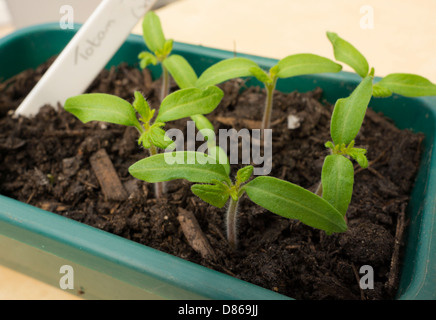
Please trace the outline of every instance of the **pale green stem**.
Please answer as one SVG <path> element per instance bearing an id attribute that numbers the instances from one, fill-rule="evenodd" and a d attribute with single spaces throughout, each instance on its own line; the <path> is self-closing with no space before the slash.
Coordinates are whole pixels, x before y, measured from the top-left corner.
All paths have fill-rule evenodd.
<path id="1" fill-rule="evenodd" d="M 239 201 L 235 201 L 232 197 L 230 200 L 229 206 L 227 212 L 226 220 L 227 232 L 227 237 L 230 247 L 234 250 L 236 250 L 237 246 L 237 223 L 238 205 Z"/>
<path id="2" fill-rule="evenodd" d="M 270 128 L 271 118 L 273 106 L 273 98 L 276 85 L 277 81 L 277 78 L 275 78 L 272 83 L 268 84 L 265 84 L 267 97 L 266 96 L 266 100 L 264 112 L 263 119 L 261 127 L 262 133 L 264 129 L 268 129 Z"/>
<path id="3" fill-rule="evenodd" d="M 323 183 L 319 182 L 317 189 L 315 193 L 317 195 L 320 197 L 324 196 L 323 195 L 323 191 L 322 184 Z"/>
<path id="4" fill-rule="evenodd" d="M 162 65 L 162 85 L 160 101 L 162 102 L 169 93 L 169 86 L 170 78 L 168 70 Z"/>

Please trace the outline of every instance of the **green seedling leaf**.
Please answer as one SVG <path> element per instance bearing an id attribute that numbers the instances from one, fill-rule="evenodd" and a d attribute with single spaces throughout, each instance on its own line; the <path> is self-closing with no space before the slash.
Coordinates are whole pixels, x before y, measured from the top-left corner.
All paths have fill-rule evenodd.
<path id="1" fill-rule="evenodd" d="M 356 148 L 352 148 L 349 152 L 348 150 L 348 155 L 352 157 L 362 168 L 366 169 L 368 166 L 369 164 L 366 155 L 367 150 L 366 149 Z"/>
<path id="2" fill-rule="evenodd" d="M 191 191 L 202 200 L 211 205 L 219 208 L 223 208 L 226 204 L 229 198 L 229 193 L 224 191 L 221 185 L 202 185 L 196 184 L 191 187 Z"/>
<path id="3" fill-rule="evenodd" d="M 352 197 L 354 181 L 354 168 L 352 162 L 342 155 L 328 155 L 325 160 L 322 171 L 322 189 L 323 193 L 322 197 L 334 207 L 344 216 L 345 216 Z"/>
<path id="4" fill-rule="evenodd" d="M 250 179 L 253 173 L 254 168 L 252 167 L 254 166 L 247 166 L 237 171 L 237 181 L 240 183 L 244 183 Z"/>
<path id="5" fill-rule="evenodd" d="M 205 70 L 196 83 L 196 87 L 203 88 L 219 84 L 228 80 L 241 77 L 245 77 L 252 76 L 251 68 L 259 66 L 256 63 L 246 58 L 230 58 L 217 63 Z"/>
<path id="6" fill-rule="evenodd" d="M 150 11 L 145 16 L 143 20 L 143 36 L 146 44 L 149 49 L 154 53 L 155 53 L 159 50 L 163 51 L 166 43 L 166 40 L 162 28 L 161 23 L 159 18 L 154 12 Z"/>
<path id="7" fill-rule="evenodd" d="M 197 130 L 201 133 L 203 133 L 203 135 L 208 142 L 208 152 L 210 157 L 215 158 L 217 162 L 223 165 L 228 176 L 230 173 L 230 165 L 229 160 L 225 151 L 220 147 L 216 145 L 216 141 L 215 134 L 213 139 L 210 133 L 214 133 L 214 128 L 211 122 L 203 115 L 196 115 L 190 117 L 195 123 Z M 209 137 L 210 139 L 206 138 Z"/>
<path id="8" fill-rule="evenodd" d="M 163 64 L 168 71 L 176 82 L 180 89 L 192 88 L 196 86 L 197 76 L 195 72 L 187 60 L 183 57 L 179 55 L 172 55 L 164 60 Z"/>
<path id="9" fill-rule="evenodd" d="M 150 129 L 150 139 L 153 144 L 157 147 L 162 149 L 166 149 L 167 148 L 174 143 L 165 133 L 165 130 L 156 125 L 153 125 Z"/>
<path id="10" fill-rule="evenodd" d="M 279 61 L 277 65 L 278 69 L 277 77 L 281 78 L 285 78 L 308 74 L 325 73 L 334 73 L 338 72 L 342 70 L 342 66 L 330 60 L 330 59 L 313 54 L 294 54 L 296 55 L 291 55 Z"/>
<path id="11" fill-rule="evenodd" d="M 144 121 L 144 122 L 148 122 L 153 117 L 153 113 L 148 103 L 144 97 L 140 92 L 137 91 L 134 93 L 135 99 L 133 103 L 133 106 L 138 113 L 140 114 Z"/>
<path id="12" fill-rule="evenodd" d="M 250 69 L 251 74 L 258 80 L 263 83 L 268 83 L 272 82 L 272 80 L 270 76 L 262 69 L 260 67 L 256 66 L 251 68 Z"/>
<path id="13" fill-rule="evenodd" d="M 116 96 L 106 94 L 94 93 L 92 94 L 85 94 L 69 98 L 65 103 L 64 107 L 66 111 L 70 112 L 83 122 L 86 123 L 92 121 L 99 121 L 106 122 L 139 128 L 141 127 L 137 119 L 135 110 L 130 103 Z"/>
<path id="14" fill-rule="evenodd" d="M 279 71 L 279 69 L 278 65 L 276 65 L 272 67 L 269 72 L 270 72 L 270 77 L 272 78 L 276 77 Z"/>
<path id="15" fill-rule="evenodd" d="M 166 40 L 163 48 L 156 51 L 155 53 L 158 60 L 159 61 L 163 62 L 168 56 L 171 52 L 173 47 L 173 40 L 169 39 L 171 40 Z"/>
<path id="16" fill-rule="evenodd" d="M 144 159 L 132 165 L 129 169 L 129 173 L 134 177 L 144 181 L 152 183 L 168 181 L 178 179 L 184 179 L 196 183 L 212 183 L 216 180 L 229 182 L 230 180 L 223 166 L 215 163 L 215 159 L 209 157 L 203 153 L 188 151 L 183 152 L 174 152 L 158 154 Z"/>
<path id="17" fill-rule="evenodd" d="M 209 146 L 209 156 L 217 160 L 215 162 L 221 164 L 224 168 L 226 172 L 227 175 L 229 175 L 231 170 L 229 160 L 226 153 L 221 147 L 217 146 Z"/>
<path id="18" fill-rule="evenodd" d="M 421 76 L 413 74 L 396 73 L 394 74 L 390 74 L 385 77 L 379 82 L 375 85 L 384 88 L 394 93 L 408 97 L 431 96 L 436 96 L 436 84 L 434 84 L 427 79 Z"/>
<path id="19" fill-rule="evenodd" d="M 325 143 L 325 147 L 333 150 L 335 148 L 334 144 L 330 141 L 329 141 Z"/>
<path id="20" fill-rule="evenodd" d="M 327 32 L 327 36 L 333 46 L 335 59 L 345 63 L 355 70 L 357 74 L 364 78 L 368 75 L 369 69 L 369 65 L 366 59 L 355 47 L 345 40 L 340 37 L 335 33 L 331 32 Z"/>
<path id="21" fill-rule="evenodd" d="M 141 69 L 145 69 L 148 65 L 157 65 L 158 61 L 156 57 L 152 53 L 143 51 L 145 52 L 141 52 L 138 57 L 140 60 L 140 65 Z"/>
<path id="22" fill-rule="evenodd" d="M 373 96 L 379 98 L 384 98 L 388 97 L 392 95 L 392 91 L 377 84 L 374 84 L 373 87 Z"/>
<path id="23" fill-rule="evenodd" d="M 166 122 L 180 119 L 193 116 L 199 114 L 207 114 L 213 111 L 219 104 L 224 94 L 222 90 L 217 87 L 209 87 L 203 90 L 196 88 L 181 89 L 167 96 L 162 102 L 156 122 Z"/>
<path id="24" fill-rule="evenodd" d="M 357 135 L 360 129 L 364 119 L 368 105 L 372 96 L 372 77 L 367 75 L 348 98 L 339 99 L 336 103 L 332 116 L 331 123 L 331 136 L 335 145 L 339 145 L 343 144 L 348 145 Z"/>
<path id="25" fill-rule="evenodd" d="M 253 202 L 278 215 L 291 219 L 297 219 L 303 223 L 315 228 L 323 230 L 330 234 L 336 232 L 343 232 L 347 230 L 347 226 L 341 213 L 325 200 L 305 189 L 292 183 L 275 178 L 266 176 L 262 176 L 254 179 L 248 183 L 243 187 L 248 196 Z"/>
<path id="26" fill-rule="evenodd" d="M 138 140 L 138 145 L 140 145 L 142 144 L 144 148 L 148 149 L 151 148 L 150 133 L 149 131 L 144 131 L 141 135 L 139 139 Z"/>
<path id="27" fill-rule="evenodd" d="M 166 40 L 162 51 L 162 55 L 164 56 L 168 56 L 171 52 L 173 48 L 173 40 L 171 39 L 167 39 L 169 40 Z"/>
<path id="28" fill-rule="evenodd" d="M 192 121 L 194 121 L 196 126 L 197 130 L 201 132 L 204 130 L 208 130 L 213 131 L 215 130 L 211 122 L 203 115 L 199 115 L 201 114 L 197 115 L 191 116 Z"/>

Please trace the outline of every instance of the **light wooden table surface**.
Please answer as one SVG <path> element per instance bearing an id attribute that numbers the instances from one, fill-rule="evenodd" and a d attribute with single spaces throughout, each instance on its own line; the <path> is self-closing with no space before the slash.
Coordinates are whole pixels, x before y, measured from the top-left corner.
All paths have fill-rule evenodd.
<path id="1" fill-rule="evenodd" d="M 378 76 L 383 76 L 392 72 L 416 73 L 429 78 L 432 82 L 436 82 L 436 20 L 433 16 L 436 12 L 436 1 L 432 0 L 382 0 L 332 0 L 328 1 L 316 0 L 292 1 L 284 0 L 181 0 L 157 11 L 161 19 L 166 36 L 180 42 L 185 42 L 279 59 L 290 54 L 308 52 L 334 58 L 331 46 L 325 35 L 326 30 L 335 32 L 355 45 L 366 57 Z M 0 299 L 74 299 L 74 297 L 57 288 L 53 288 L 12 270 L 0 266 Z M 12 31 L 13 27 L 3 26 L 0 30 L 0 37 Z M 133 32 L 141 34 L 141 27 L 139 23 Z M 373 17 L 373 25 L 366 19 Z"/>

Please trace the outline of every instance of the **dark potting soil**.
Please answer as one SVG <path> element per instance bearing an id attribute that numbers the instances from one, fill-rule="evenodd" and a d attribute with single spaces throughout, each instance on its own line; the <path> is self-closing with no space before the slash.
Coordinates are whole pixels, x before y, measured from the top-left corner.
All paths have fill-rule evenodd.
<path id="1" fill-rule="evenodd" d="M 368 148 L 369 169 L 362 170 L 356 165 L 353 197 L 347 215 L 349 229 L 346 233 L 329 235 L 295 221 L 277 216 L 254 204 L 246 196 L 241 200 L 238 226 L 239 250 L 234 253 L 226 242 L 224 222 L 225 209 L 217 209 L 201 201 L 191 193 L 189 183 L 185 181 L 174 181 L 167 184 L 167 195 L 161 200 L 155 200 L 153 185 L 132 178 L 128 173 L 128 167 L 149 154 L 137 145 L 137 131 L 132 128 L 94 122 L 85 125 L 58 106 L 46 106 L 33 118 L 12 118 L 10 110 L 15 109 L 47 69 L 50 61 L 35 70 L 28 70 L 0 84 L 0 193 L 19 200 L 219 271 L 297 299 L 393 299 L 397 288 L 399 269 L 401 265 L 402 234 L 407 224 L 405 213 L 420 158 L 421 135 L 397 129 L 389 120 L 369 109 L 363 127 L 356 140 L 356 145 Z M 273 112 L 273 169 L 270 175 L 295 183 L 313 191 L 319 180 L 323 161 L 328 152 L 323 144 L 329 140 L 329 128 L 332 106 L 322 101 L 322 91 L 318 89 L 307 93 L 275 93 L 275 108 Z M 245 81 L 238 79 L 220 85 L 226 94 L 220 106 L 209 116 L 217 129 L 259 128 L 265 93 L 261 88 L 249 88 L 240 93 Z M 147 70 L 141 71 L 123 65 L 102 72 L 90 87 L 88 92 L 104 92 L 114 94 L 131 101 L 135 90 L 143 91 L 154 108 L 158 106 L 159 81 L 153 82 Z M 108 200 L 96 175 L 95 154 L 102 149 L 106 151 L 125 190 L 122 200 Z M 205 259 L 188 244 L 177 216 L 183 209 L 194 214 L 213 250 L 215 259 Z M 374 269 L 374 290 L 361 290 L 359 284 L 359 270 L 365 264 Z M 297 121 L 296 129 L 289 129 L 287 118 L 292 114 Z M 176 121 L 166 126 L 186 129 L 186 121 Z"/>

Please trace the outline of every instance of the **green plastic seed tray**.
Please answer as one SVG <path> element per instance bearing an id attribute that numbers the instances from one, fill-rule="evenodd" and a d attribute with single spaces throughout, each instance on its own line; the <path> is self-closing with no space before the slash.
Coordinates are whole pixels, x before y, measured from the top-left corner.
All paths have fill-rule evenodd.
<path id="1" fill-rule="evenodd" d="M 282 295 L 122 238 L 0 195 L 0 263 L 57 287 L 61 276 L 59 270 L 62 265 L 71 265 L 74 270 L 75 289 L 71 293 L 81 292 L 83 297 L 89 299 L 206 299 L 227 300 L 290 299 Z M 419 171 L 407 211 L 410 222 L 407 230 L 406 247 L 401 273 L 397 299 L 406 300 L 424 299 L 433 301 L 436 297 L 436 155 L 433 151 L 436 133 L 436 98 L 408 98 L 395 96 L 385 99 L 373 99 L 370 105 L 375 111 L 380 111 L 393 120 L 400 129 L 407 128 L 425 135 L 424 150 Z M 0 79 L 5 80 L 26 69 L 36 67 L 63 49 L 76 32 L 72 30 L 61 30 L 58 24 L 45 24 L 18 30 L 0 40 Z M 319 87 L 323 88 L 325 98 L 331 103 L 350 94 L 361 79 L 355 74 L 346 72 L 296 77 L 280 81 L 277 89 L 284 92 L 297 90 L 305 92 Z M 234 57 L 232 52 L 175 42 L 173 52 L 184 56 L 192 65 L 198 74 L 219 60 Z M 125 62 L 131 65 L 138 64 L 137 54 L 146 49 L 143 39 L 140 35 L 131 35 L 109 63 L 108 67 Z M 240 54 L 257 62 L 260 66 L 271 67 L 278 61 L 271 59 Z M 154 76 L 160 76 L 157 68 L 152 70 Z"/>

